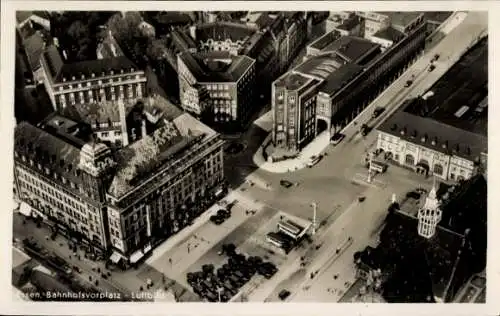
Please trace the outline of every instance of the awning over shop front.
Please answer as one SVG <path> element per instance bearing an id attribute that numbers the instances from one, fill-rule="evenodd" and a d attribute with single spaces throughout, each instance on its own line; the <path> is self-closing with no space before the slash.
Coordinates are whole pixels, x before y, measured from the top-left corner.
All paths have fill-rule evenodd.
<path id="1" fill-rule="evenodd" d="M 141 259 L 144 255 L 144 253 L 140 250 L 139 250 L 135 252 L 130 256 L 130 263 L 135 263 Z"/>
<path id="2" fill-rule="evenodd" d="M 118 263 L 120 260 L 121 259 L 121 255 L 118 253 L 114 251 L 111 256 L 110 259 L 113 263 Z"/>
<path id="3" fill-rule="evenodd" d="M 22 202 L 19 209 L 19 212 L 24 215 L 30 217 L 32 213 L 32 207 L 27 204 L 23 202 Z"/>

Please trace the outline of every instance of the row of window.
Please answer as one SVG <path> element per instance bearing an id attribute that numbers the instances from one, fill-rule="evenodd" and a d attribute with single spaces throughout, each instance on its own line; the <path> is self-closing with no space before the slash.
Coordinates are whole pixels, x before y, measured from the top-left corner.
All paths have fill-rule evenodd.
<path id="1" fill-rule="evenodd" d="M 103 85 L 103 79 L 98 79 L 100 80 L 87 81 L 85 86 L 83 82 L 78 82 L 77 84 L 73 84 L 63 85 L 59 86 L 57 90 L 60 91 L 76 88 L 82 88 L 83 86 L 90 87 L 93 85 Z M 133 80 L 134 76 L 130 75 L 126 75 L 128 76 L 118 76 L 111 78 L 107 80 L 107 83 L 111 84 L 115 82 L 120 82 L 124 81 Z M 134 75 L 136 80 L 142 79 L 140 78 L 145 76 L 138 74 Z M 76 76 L 72 76 L 72 81 L 76 81 Z M 91 78 L 95 78 L 95 74 L 92 74 Z M 85 76 L 84 78 L 83 74 L 81 80 L 85 80 Z M 111 71 L 110 75 L 114 75 L 113 71 Z M 103 73 L 101 77 L 103 77 L 107 75 Z M 64 77 L 62 82 L 66 81 Z M 120 73 L 123 73 L 123 69 L 122 72 Z"/>
<path id="2" fill-rule="evenodd" d="M 84 91 L 80 91 L 76 96 L 74 92 L 59 95 L 58 99 L 60 104 L 64 107 L 68 103 L 75 105 L 78 100 L 78 104 L 91 103 L 101 100 L 109 100 L 114 101 L 120 99 L 124 99 L 126 94 L 128 99 L 134 98 L 134 89 L 136 97 L 143 97 L 142 88 L 141 84 L 137 84 L 135 88 L 131 85 L 127 86 L 126 93 L 125 95 L 124 90 L 124 85 L 119 86 L 119 93 L 116 92 L 113 86 L 108 89 L 101 88 L 99 91 L 95 90 L 89 90 L 84 93 Z"/>

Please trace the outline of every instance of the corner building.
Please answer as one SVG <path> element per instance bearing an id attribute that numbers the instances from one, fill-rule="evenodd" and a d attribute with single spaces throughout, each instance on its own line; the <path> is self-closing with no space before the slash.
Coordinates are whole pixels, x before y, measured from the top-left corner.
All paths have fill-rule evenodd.
<path id="1" fill-rule="evenodd" d="M 113 262 L 134 265 L 155 246 L 187 225 L 213 202 L 215 194 L 224 184 L 222 141 L 217 133 L 188 114 L 169 105 L 162 109 L 162 120 L 158 120 L 156 129 L 134 142 L 121 148 L 111 149 L 103 143 L 94 140 L 87 124 L 73 121 L 59 115 L 51 116 L 37 127 L 23 121 L 15 128 L 14 169 L 16 191 L 20 199 L 24 215 L 39 217 L 68 237 L 87 244 L 96 251 L 110 257 Z"/>

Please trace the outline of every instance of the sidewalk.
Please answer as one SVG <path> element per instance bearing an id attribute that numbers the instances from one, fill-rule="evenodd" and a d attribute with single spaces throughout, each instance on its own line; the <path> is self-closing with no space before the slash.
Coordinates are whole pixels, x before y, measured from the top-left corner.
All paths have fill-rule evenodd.
<path id="1" fill-rule="evenodd" d="M 285 173 L 299 170 L 305 168 L 308 161 L 310 157 L 320 155 L 325 149 L 329 144 L 329 133 L 326 131 L 319 135 L 302 150 L 297 158 L 272 163 L 264 160 L 262 150 L 263 150 L 262 146 L 257 150 L 253 157 L 254 163 L 260 168 L 269 172 L 274 173 Z M 270 139 L 270 134 L 264 142 L 265 144 Z"/>

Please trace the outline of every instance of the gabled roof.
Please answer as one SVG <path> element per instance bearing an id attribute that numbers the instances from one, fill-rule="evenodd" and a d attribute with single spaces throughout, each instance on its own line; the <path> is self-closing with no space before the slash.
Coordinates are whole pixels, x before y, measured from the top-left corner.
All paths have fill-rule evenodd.
<path id="1" fill-rule="evenodd" d="M 44 50 L 45 46 L 45 42 L 42 36 L 39 32 L 35 32 L 34 34 L 24 40 L 24 45 L 25 49 L 32 71 L 38 69 L 41 65 L 40 60 Z"/>
<path id="2" fill-rule="evenodd" d="M 487 152 L 488 146 L 487 137 L 477 134 L 448 125 L 429 118 L 422 117 L 405 112 L 400 110 L 395 113 L 378 127 L 379 130 L 398 137 L 412 143 L 417 143 L 430 149 L 449 155 L 455 155 L 471 161 L 475 160 L 482 152 Z M 426 135 L 425 141 L 420 140 Z M 410 100 L 405 102 L 412 102 Z"/>
<path id="3" fill-rule="evenodd" d="M 68 82 L 72 81 L 72 77 L 74 76 L 76 80 L 80 80 L 82 75 L 85 75 L 85 78 L 91 78 L 91 74 L 94 73 L 97 79 L 104 71 L 107 75 L 111 70 L 118 74 L 122 70 L 129 71 L 133 70 L 136 71 L 138 70 L 137 66 L 125 56 L 120 56 L 108 58 L 84 61 L 66 64 L 63 61 L 59 52 L 56 47 L 52 45 L 53 46 L 48 47 L 44 54 L 47 63 L 49 68 L 49 71 L 54 83 L 60 83 L 64 82 L 63 77 Z"/>
<path id="4" fill-rule="evenodd" d="M 20 155 L 25 155 L 28 159 L 32 158 L 36 163 L 40 163 L 44 166 L 50 166 L 50 169 L 77 184 L 81 182 L 81 178 L 76 175 L 76 170 L 79 162 L 80 154 L 80 148 L 68 143 L 57 137 L 52 135 L 45 131 L 26 122 L 21 122 L 16 126 L 14 136 L 14 147 L 16 152 Z M 67 171 L 69 166 L 71 166 L 71 171 Z"/>

